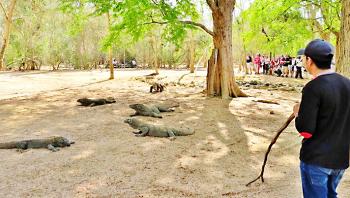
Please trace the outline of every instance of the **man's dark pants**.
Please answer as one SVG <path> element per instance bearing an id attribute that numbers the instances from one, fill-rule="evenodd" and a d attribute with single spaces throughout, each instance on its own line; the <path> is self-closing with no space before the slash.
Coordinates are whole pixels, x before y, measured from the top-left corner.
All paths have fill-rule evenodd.
<path id="1" fill-rule="evenodd" d="M 303 79 L 302 74 L 302 68 L 297 66 L 296 68 L 297 70 L 296 69 L 296 74 L 295 78 L 298 78 L 299 75 L 301 79 Z"/>

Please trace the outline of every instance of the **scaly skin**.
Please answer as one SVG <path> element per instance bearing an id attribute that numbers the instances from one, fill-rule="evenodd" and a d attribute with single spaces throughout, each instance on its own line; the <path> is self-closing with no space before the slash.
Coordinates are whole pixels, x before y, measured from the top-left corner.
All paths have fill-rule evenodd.
<path id="1" fill-rule="evenodd" d="M 147 136 L 158 137 L 168 137 L 172 140 L 173 140 L 178 136 L 184 136 L 191 135 L 195 133 L 194 130 L 187 127 L 181 127 L 177 128 L 161 126 L 158 126 L 151 124 L 146 123 L 139 120 L 135 118 L 127 118 L 127 119 L 123 121 L 133 128 L 138 130 L 141 131 L 137 133 L 136 136 L 141 137 Z"/>
<path id="2" fill-rule="evenodd" d="M 107 97 L 106 99 L 104 98 L 82 98 L 77 100 L 77 102 L 81 103 L 82 106 L 88 106 L 92 107 L 94 106 L 103 105 L 111 103 L 115 103 L 117 101 L 112 97 Z"/>
<path id="3" fill-rule="evenodd" d="M 34 148 L 46 148 L 54 152 L 59 150 L 60 149 L 56 147 L 67 147 L 75 143 L 70 141 L 66 138 L 59 136 L 54 136 L 56 137 L 52 137 L 44 139 L 34 139 L 18 141 L 8 142 L 4 143 L 0 143 L 0 149 L 20 149 L 24 150 Z"/>
<path id="4" fill-rule="evenodd" d="M 133 104 L 128 106 L 136 111 L 135 114 L 131 115 L 132 116 L 137 116 L 137 115 L 154 117 L 158 118 L 162 118 L 162 116 L 160 114 L 160 112 L 172 112 L 174 111 L 174 107 L 178 107 L 180 105 L 178 104 L 173 105 L 159 104 L 148 105 L 142 104 Z"/>

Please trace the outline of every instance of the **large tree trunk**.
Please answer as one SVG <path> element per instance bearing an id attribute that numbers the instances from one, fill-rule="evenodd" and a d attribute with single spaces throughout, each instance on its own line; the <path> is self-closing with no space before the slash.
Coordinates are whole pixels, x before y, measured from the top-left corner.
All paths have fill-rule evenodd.
<path id="1" fill-rule="evenodd" d="M 324 23 L 325 27 L 321 27 L 320 32 L 321 38 L 327 40 L 330 35 L 324 34 L 322 34 L 326 31 L 323 29 L 327 28 L 326 32 L 329 30 L 336 38 L 336 55 L 335 59 L 336 61 L 336 65 L 338 65 L 340 54 L 339 52 L 340 48 L 340 33 L 339 28 L 336 27 L 332 21 L 335 20 L 331 13 L 331 5 L 328 3 L 324 1 L 320 1 L 318 5 L 317 6 L 319 9 L 319 13 L 317 12 L 315 16 L 313 17 L 317 16 L 317 14 L 321 14 L 323 21 L 323 25 Z"/>
<path id="2" fill-rule="evenodd" d="M 336 40 L 335 53 L 335 57 L 334 57 L 336 65 L 336 71 L 339 72 L 340 72 L 338 65 L 340 56 L 341 56 L 340 53 L 340 49 L 341 45 L 340 40 L 340 32 L 333 32 L 333 33 L 335 36 Z"/>
<path id="3" fill-rule="evenodd" d="M 338 46 L 339 44 L 339 50 L 337 56 L 338 56 L 337 61 L 337 70 L 344 75 L 348 77 L 350 77 L 350 29 L 350 1 L 348 0 L 342 0 L 342 6 L 341 25 L 340 36 Z"/>
<path id="4" fill-rule="evenodd" d="M 112 52 L 112 47 L 110 46 L 108 50 L 108 61 L 110 72 L 110 76 L 109 78 L 110 80 L 114 79 L 114 66 L 112 62 L 113 60 L 111 59 L 113 59 L 112 55 L 113 57 Z M 111 25 L 110 15 L 108 11 L 107 13 L 108 29 L 108 31 L 110 31 Z"/>
<path id="5" fill-rule="evenodd" d="M 195 50 L 196 48 L 194 38 L 192 31 L 191 31 L 189 35 L 190 35 L 189 40 L 190 38 L 189 45 L 189 52 L 188 61 L 188 65 L 190 69 L 190 73 L 194 73 L 195 69 Z"/>
<path id="6" fill-rule="evenodd" d="M 10 28 L 12 23 L 12 19 L 14 8 L 15 8 L 16 0 L 11 0 L 11 1 L 9 5 L 7 13 L 6 14 L 6 10 L 2 10 L 4 11 L 4 29 L 2 41 L 2 45 L 0 49 L 0 69 L 1 71 L 4 66 L 4 60 L 5 50 L 9 42 Z M 2 4 L 1 6 L 3 6 Z"/>
<path id="7" fill-rule="evenodd" d="M 235 81 L 233 71 L 233 65 L 232 42 L 232 14 L 235 4 L 235 0 L 217 0 L 215 1 L 211 0 L 207 0 L 207 2 L 212 11 L 213 21 L 214 25 L 213 29 L 214 33 L 213 40 L 214 46 L 214 50 L 208 66 L 207 83 L 207 96 L 220 96 L 224 99 L 228 99 L 232 97 L 247 96 L 239 88 Z"/>

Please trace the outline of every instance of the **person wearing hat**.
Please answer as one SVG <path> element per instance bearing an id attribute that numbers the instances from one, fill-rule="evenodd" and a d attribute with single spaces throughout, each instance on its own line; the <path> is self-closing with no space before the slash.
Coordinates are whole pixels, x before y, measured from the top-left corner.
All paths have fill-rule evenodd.
<path id="1" fill-rule="evenodd" d="M 303 194 L 305 198 L 322 198 L 337 197 L 336 189 L 345 171 L 349 166 L 350 130 L 350 80 L 343 76 L 334 72 L 331 68 L 332 59 L 334 54 L 332 45 L 325 41 L 320 39 L 312 40 L 306 47 L 305 50 L 299 51 L 302 56 L 304 65 L 306 69 L 314 78 L 303 87 L 301 103 L 294 106 L 293 110 L 295 117 L 295 127 L 303 138 L 300 154 L 300 166 Z"/>

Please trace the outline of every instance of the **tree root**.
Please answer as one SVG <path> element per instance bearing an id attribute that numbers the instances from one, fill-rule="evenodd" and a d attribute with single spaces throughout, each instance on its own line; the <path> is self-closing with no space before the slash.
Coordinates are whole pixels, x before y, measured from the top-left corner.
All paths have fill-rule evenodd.
<path id="1" fill-rule="evenodd" d="M 261 181 L 264 182 L 264 177 L 263 177 L 265 165 L 266 165 L 268 155 L 271 150 L 272 147 L 276 142 L 279 136 L 283 131 L 295 117 L 293 112 L 289 117 L 288 119 L 278 131 L 277 133 L 271 142 L 265 154 L 264 163 L 263 161 L 262 169 L 260 174 L 257 178 L 246 184 L 246 186 L 248 186 L 256 181 L 260 178 L 261 178 Z"/>

